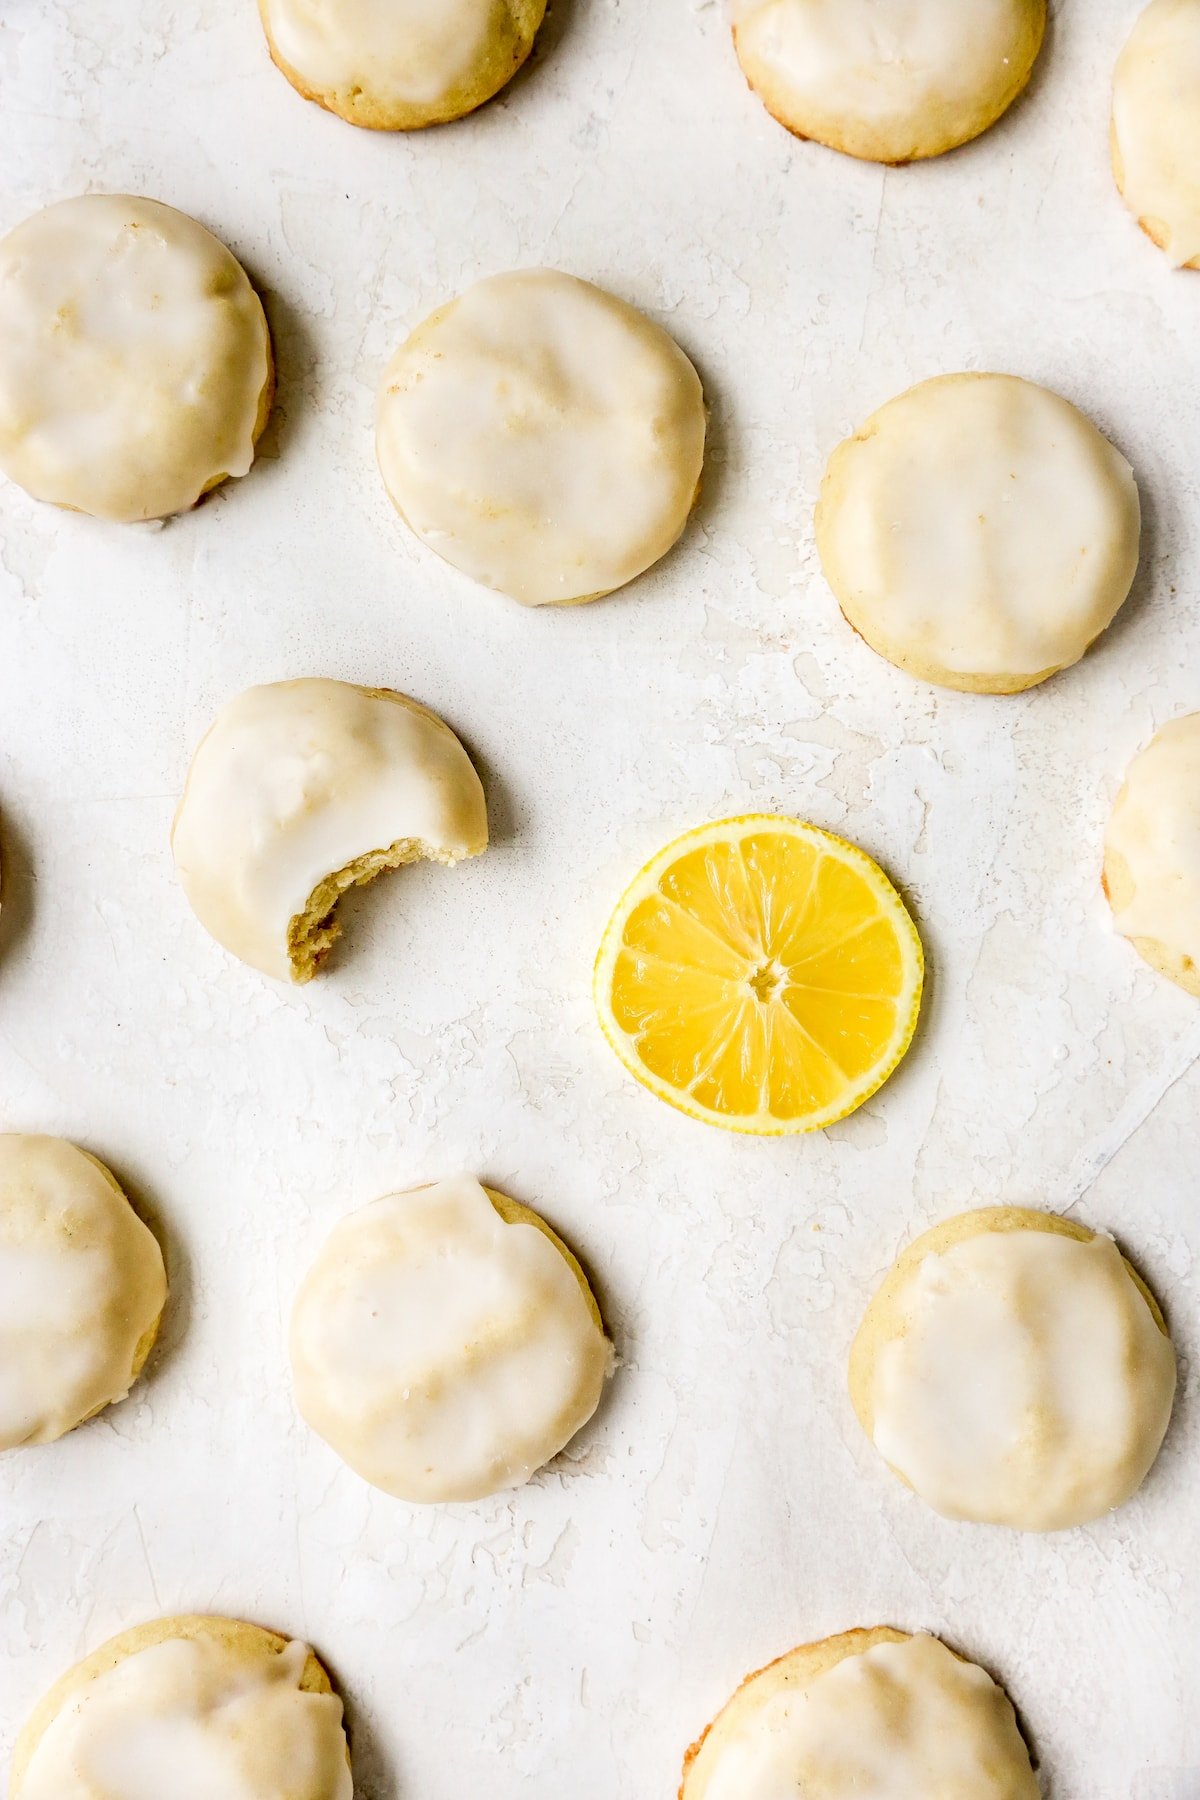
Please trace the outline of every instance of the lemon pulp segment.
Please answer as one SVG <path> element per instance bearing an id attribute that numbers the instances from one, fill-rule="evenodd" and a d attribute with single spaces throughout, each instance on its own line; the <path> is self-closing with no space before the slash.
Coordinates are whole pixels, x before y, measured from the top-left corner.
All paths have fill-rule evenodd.
<path id="1" fill-rule="evenodd" d="M 638 1080 L 684 1111 L 731 1129 L 776 1134 L 816 1129 L 844 1116 L 868 1098 L 893 1071 L 911 1041 L 919 1006 L 924 958 L 914 924 L 890 881 L 866 854 L 838 837 L 794 820 L 764 816 L 725 821 L 695 830 L 665 848 L 631 884 L 610 920 L 596 965 L 596 999 L 602 1026 L 618 1055 Z"/>

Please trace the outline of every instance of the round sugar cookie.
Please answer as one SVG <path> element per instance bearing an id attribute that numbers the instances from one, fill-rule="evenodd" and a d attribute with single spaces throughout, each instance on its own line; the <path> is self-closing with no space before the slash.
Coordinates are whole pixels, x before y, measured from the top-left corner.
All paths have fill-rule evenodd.
<path id="1" fill-rule="evenodd" d="M 941 1515 L 1036 1532 L 1083 1524 L 1124 1503 L 1140 1485 L 1158 1453 L 1170 1417 L 1176 1382 L 1176 1358 L 1157 1304 L 1110 1237 L 1053 1214 L 1001 1206 L 958 1215 L 922 1235 L 904 1251 L 870 1303 L 855 1339 L 850 1358 L 850 1394 L 862 1427 L 894 1472 Z"/>
<path id="2" fill-rule="evenodd" d="M 339 934 L 336 904 L 346 889 L 370 882 L 380 873 L 423 859 L 451 866 L 486 849 L 488 832 L 484 792 L 469 757 L 453 731 L 428 709 L 396 692 L 320 678 L 306 678 L 250 688 L 226 705 L 196 750 L 172 829 L 172 846 L 177 874 L 191 907 L 210 934 L 234 956 L 276 979 L 304 982 L 313 976 Z"/>
<path id="3" fill-rule="evenodd" d="M 130 1391 L 155 1341 L 168 1290 L 163 1257 L 155 1236 L 136 1215 L 114 1177 L 96 1158 L 59 1137 L 0 1133 L 0 1450 L 52 1442 Z"/>
<path id="4" fill-rule="evenodd" d="M 104 519 L 125 522 L 160 518 L 186 510 L 225 479 L 246 474 L 269 412 L 274 384 L 270 337 L 262 306 L 241 265 L 223 244 L 195 220 L 157 201 L 125 195 L 92 194 L 55 204 L 24 221 L 0 241 L 0 469 L 35 498 Z"/>
<path id="5" fill-rule="evenodd" d="M 817 1796 L 824 1800 L 928 1800 L 935 1796 L 970 1796 L 970 1800 L 1038 1800 L 1040 1790 L 1009 1699 L 984 1669 L 957 1656 L 936 1638 L 878 1627 L 852 1631 L 798 1648 L 747 1679 L 686 1757 L 679 1800 L 782 1800 L 782 1795 Z"/>
<path id="6" fill-rule="evenodd" d="M 1028 689 L 1079 659 L 1115 616 L 1132 585 L 1139 557 L 1140 504 L 1131 466 L 1085 416 L 1059 395 L 1020 378 L 994 374 L 954 374 L 925 381 L 886 404 L 834 451 L 824 475 L 816 515 L 817 546 L 826 577 L 850 625 L 883 657 L 920 679 L 963 691 L 1008 694 Z"/>
<path id="7" fill-rule="evenodd" d="M 507 84 L 529 55 L 546 9 L 546 0 L 259 0 L 259 10 L 273 61 L 300 94 L 355 125 L 382 130 L 407 130 L 452 121 L 485 104 Z"/>
<path id="8" fill-rule="evenodd" d="M 771 114 L 794 133 L 861 159 L 892 165 L 939 155 L 976 137 L 993 125 L 1026 86 L 1042 42 L 1046 23 L 1046 0 L 734 0 L 734 41 L 743 72 Z"/>
<path id="9" fill-rule="evenodd" d="M 585 1275 L 573 1255 L 536 1214 L 465 1176 L 378 1200 L 347 1217 L 333 1230 L 298 1292 L 291 1320 L 290 1350 L 298 1409 L 311 1427 L 365 1480 L 400 1499 L 416 1502 L 470 1501 L 523 1483 L 561 1451 L 595 1412 L 614 1356 Z"/>
<path id="10" fill-rule="evenodd" d="M 700 380 L 693 366 L 666 332 L 632 307 L 585 281 L 552 270 L 528 270 L 485 279 L 428 317 L 398 350 L 385 373 L 377 408 L 377 458 L 390 498 L 411 528 L 428 547 L 475 580 L 531 606 L 593 600 L 633 580 L 663 556 L 681 535 L 699 487 L 707 422 Z"/>
<path id="11" fill-rule="evenodd" d="M 1111 143 L 1114 177 L 1128 208 L 1151 239 L 1165 251 L 1174 266 L 1200 270 L 1200 0 L 1151 0 L 1136 22 L 1115 67 L 1112 102 Z"/>
<path id="12" fill-rule="evenodd" d="M 1170 721 L 1134 759 L 1113 808 L 1106 833 L 1103 883 L 1117 930 L 1130 940 L 1145 962 L 1200 998 L 1200 712 Z"/>
<path id="13" fill-rule="evenodd" d="M 39 1703 L 18 1738 L 12 1765 L 10 1800 L 144 1800 L 152 1794 L 191 1800 L 351 1800 L 352 1784 L 342 1708 L 324 1668 L 306 1645 L 251 1624 L 222 1617 L 182 1616 L 152 1620 L 116 1636 L 69 1671 Z"/>

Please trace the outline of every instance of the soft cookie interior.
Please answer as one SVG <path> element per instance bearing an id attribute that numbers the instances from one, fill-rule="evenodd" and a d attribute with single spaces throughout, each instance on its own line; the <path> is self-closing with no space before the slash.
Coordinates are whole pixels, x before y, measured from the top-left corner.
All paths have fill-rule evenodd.
<path id="1" fill-rule="evenodd" d="M 288 927 L 288 955 L 293 979 L 300 984 L 314 977 L 341 932 L 337 902 L 352 888 L 368 885 L 381 875 L 424 860 L 452 867 L 458 859 L 438 847 L 414 839 L 402 839 L 385 848 L 368 851 L 344 867 L 327 875 L 313 891 L 303 912 L 294 916 Z"/>

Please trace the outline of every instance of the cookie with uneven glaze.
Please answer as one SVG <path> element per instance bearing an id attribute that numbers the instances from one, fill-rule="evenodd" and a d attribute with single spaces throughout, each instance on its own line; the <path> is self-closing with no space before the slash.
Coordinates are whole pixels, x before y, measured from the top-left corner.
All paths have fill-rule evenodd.
<path id="1" fill-rule="evenodd" d="M 0 1134 L 0 1450 L 52 1442 L 127 1394 L 143 1368 L 157 1334 L 168 1291 L 163 1256 L 154 1235 L 135 1213 L 113 1175 L 97 1159 L 67 1141 L 46 1135 Z"/>
<path id="2" fill-rule="evenodd" d="M 798 1648 L 747 1679 L 686 1757 L 679 1800 L 782 1800 L 782 1796 L 820 1796 L 820 1800 L 932 1800 L 932 1796 L 970 1796 L 970 1800 L 1038 1800 L 1040 1790 L 1008 1696 L 983 1669 L 956 1655 L 936 1638 L 878 1627 L 852 1631 Z"/>
<path id="3" fill-rule="evenodd" d="M 37 1706 L 18 1738 L 12 1766 L 10 1800 L 145 1800 L 146 1795 L 179 1795 L 185 1775 L 187 1794 L 231 1800 L 351 1800 L 352 1785 L 342 1706 L 323 1667 L 308 1646 L 249 1623 L 221 1617 L 184 1616 L 151 1620 L 110 1640 L 62 1677 Z"/>
<path id="4" fill-rule="evenodd" d="M 936 156 L 973 139 L 993 125 L 1026 86 L 1042 43 L 1046 21 L 1046 0 L 862 0 L 735 0 L 733 30 L 737 54 L 747 79 L 772 115 L 795 134 L 858 158 L 891 165 Z"/>
<path id="5" fill-rule="evenodd" d="M 274 383 L 270 336 L 260 300 L 233 254 L 197 221 L 157 201 L 125 195 L 92 194 L 58 203 L 24 221 L 0 241 L 0 469 L 35 498 L 104 519 L 127 522 L 161 518 L 184 511 L 226 479 L 247 474 L 270 409 Z"/>
<path id="6" fill-rule="evenodd" d="M 399 349 L 386 371 L 377 407 L 377 456 L 392 503 L 423 543 L 472 579 L 532 606 L 593 600 L 632 581 L 665 555 L 681 535 L 699 488 L 707 420 L 700 380 L 689 360 L 664 330 L 635 309 L 586 281 L 545 269 L 505 274 L 482 281 L 426 319 Z"/>
<path id="7" fill-rule="evenodd" d="M 1151 0 L 1136 22 L 1116 64 L 1112 97 L 1111 148 L 1115 182 L 1133 216 L 1175 266 L 1200 270 L 1200 0 Z"/>
<path id="8" fill-rule="evenodd" d="M 318 677 L 252 687 L 225 706 L 196 751 L 174 822 L 172 845 L 177 874 L 192 909 L 210 934 L 236 957 L 276 979 L 304 982 L 314 975 L 340 933 L 335 909 L 344 891 L 420 859 L 451 866 L 486 849 L 488 834 L 483 788 L 464 748 L 450 728 L 426 707 L 398 693 Z"/>
<path id="9" fill-rule="evenodd" d="M 1113 446 L 1070 402 L 1040 386 L 1008 375 L 963 373 L 928 379 L 889 402 L 834 451 L 823 479 L 816 515 L 817 544 L 825 575 L 849 623 L 881 656 L 920 679 L 969 692 L 1016 693 L 1037 684 L 1079 659 L 1111 622 L 1131 588 L 1139 557 L 1140 503 L 1131 467 Z"/>
<path id="10" fill-rule="evenodd" d="M 546 0 L 259 0 L 259 11 L 273 61 L 299 93 L 354 125 L 380 130 L 408 130 L 456 120 L 491 100 L 511 79 L 530 54 L 546 8 Z"/>
<path id="11" fill-rule="evenodd" d="M 475 1500 L 526 1481 L 564 1447 L 594 1413 L 614 1360 L 596 1302 L 578 1261 L 537 1214 L 468 1177 L 456 1177 L 428 1187 L 386 1197 L 346 1217 L 333 1231 L 299 1290 L 292 1317 L 290 1348 L 298 1409 L 312 1427 L 365 1481 L 399 1498 L 416 1502 Z"/>
<path id="12" fill-rule="evenodd" d="M 850 1394 L 862 1427 L 894 1472 L 943 1516 L 1033 1531 L 1055 1530 L 1086 1523 L 1124 1503 L 1140 1485 L 1158 1453 L 1169 1421 L 1176 1384 L 1176 1358 L 1157 1303 L 1110 1237 L 1054 1214 L 1003 1206 L 957 1215 L 922 1235 L 902 1254 L 869 1305 L 850 1353 Z"/>
<path id="13" fill-rule="evenodd" d="M 1200 998 L 1200 713 L 1193 713 L 1166 724 L 1133 760 L 1113 808 L 1106 834 L 1103 882 L 1117 931 L 1124 935 L 1148 964 Z"/>

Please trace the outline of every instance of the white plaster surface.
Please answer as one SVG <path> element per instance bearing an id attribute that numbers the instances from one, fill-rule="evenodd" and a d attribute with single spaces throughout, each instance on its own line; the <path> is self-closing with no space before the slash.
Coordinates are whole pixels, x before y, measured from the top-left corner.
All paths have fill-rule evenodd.
<path id="1" fill-rule="evenodd" d="M 81 189 L 143 191 L 195 214 L 230 243 L 262 288 L 279 350 L 278 406 L 252 474 L 165 529 L 106 527 L 0 490 L 0 843 L 0 1124 L 69 1135 L 109 1161 L 165 1232 L 174 1291 L 163 1344 L 129 1401 L 59 1444 L 0 1461 L 0 1764 L 30 1703 L 66 1665 L 110 1633 L 162 1610 L 227 1610 L 312 1638 L 347 1694 L 363 1800 L 637 1800 L 672 1794 L 683 1749 L 744 1673 L 801 1640 L 879 1620 L 940 1631 L 1009 1684 L 1057 1800 L 1194 1800 L 1200 1793 L 1200 1420 L 1197 1405 L 1200 1005 L 1147 970 L 1111 931 L 1098 885 L 1103 819 L 1130 756 L 1161 722 L 1200 703 L 1200 278 L 1174 273 L 1125 214 L 1107 170 L 1107 80 L 1137 0 L 1063 2 L 1031 93 L 982 141 L 939 163 L 887 173 L 790 140 L 743 87 L 719 7 L 682 0 L 556 0 L 534 62 L 501 100 L 462 125 L 400 139 L 360 133 L 301 101 L 268 63 L 251 0 L 0 0 L 0 228 Z M 474 587 L 424 551 L 394 516 L 372 463 L 373 392 L 390 351 L 415 320 L 481 274 L 542 263 L 600 281 L 665 323 L 698 362 L 714 412 L 703 502 L 679 549 L 630 591 L 578 610 L 531 613 Z M 1041 1539 L 941 1521 L 889 1476 L 860 1435 L 845 1394 L 845 1352 L 870 1288 L 907 1237 L 954 1209 L 996 1201 L 1051 1204 L 1115 1231 L 1162 1296 L 1183 1359 L 1179 1404 L 1163 1457 L 1135 1501 L 1100 1525 Z M 820 1137 L 771 1143 L 720 1135 L 667 1109 L 627 1080 L 594 1025 L 588 985 L 596 940 L 622 881 L 669 836 L 704 819 L 761 807 L 847 832 L 882 860 L 912 899 L 931 957 L 921 1037 L 901 1072 L 860 1114 Z M 1004 368 L 1051 384 L 1089 411 L 1136 465 L 1147 516 L 1144 567 L 1124 615 L 1082 666 L 1017 700 L 939 694 L 890 669 L 845 627 L 815 564 L 810 518 L 825 454 L 850 427 L 909 382 L 955 368 Z M 591 1267 L 624 1363 L 595 1426 L 527 1489 L 479 1506 L 414 1510 L 367 1489 L 300 1425 L 290 1401 L 283 1328 L 296 1282 L 331 1223 L 358 1203 L 463 1167 L 544 1211 Z M 231 961 L 195 924 L 172 877 L 167 831 L 191 748 L 223 700 L 249 683 L 312 672 L 405 688 L 459 728 L 486 776 L 495 847 L 462 870 L 409 870 L 354 902 L 344 949 L 316 984 L 288 992 Z"/>

